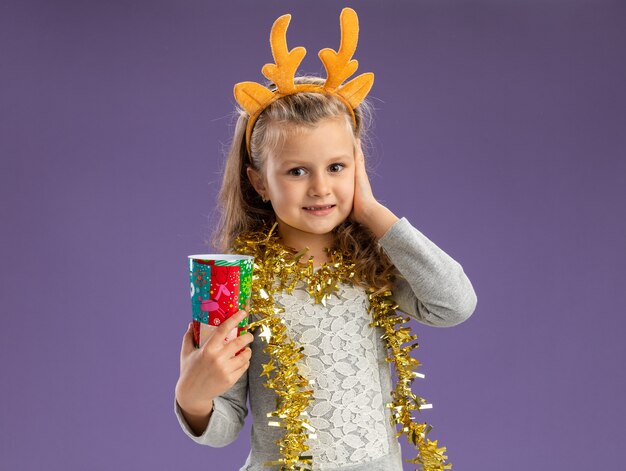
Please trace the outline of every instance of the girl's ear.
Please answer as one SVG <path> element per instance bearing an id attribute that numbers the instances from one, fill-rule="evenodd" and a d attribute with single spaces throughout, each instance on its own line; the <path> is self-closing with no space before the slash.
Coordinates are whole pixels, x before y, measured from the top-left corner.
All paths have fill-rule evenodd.
<path id="1" fill-rule="evenodd" d="M 260 172 L 256 170 L 251 167 L 247 167 L 247 175 L 249 180 L 254 188 L 264 201 L 266 198 L 266 188 L 265 184 L 264 179 Z"/>

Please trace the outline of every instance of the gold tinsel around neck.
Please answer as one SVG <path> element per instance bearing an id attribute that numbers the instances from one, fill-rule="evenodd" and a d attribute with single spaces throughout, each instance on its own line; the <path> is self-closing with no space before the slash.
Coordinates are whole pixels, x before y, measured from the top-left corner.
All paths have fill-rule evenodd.
<path id="1" fill-rule="evenodd" d="M 329 261 L 315 268 L 311 257 L 303 263 L 304 252 L 297 252 L 284 246 L 276 233 L 274 224 L 271 229 L 243 234 L 236 239 L 233 247 L 235 252 L 254 256 L 254 264 L 250 313 L 259 319 L 249 325 L 251 330 L 260 329 L 259 335 L 268 343 L 264 349 L 271 360 L 263 366 L 262 376 L 269 377 L 264 386 L 276 392 L 277 408 L 268 415 L 268 425 L 285 429 L 284 435 L 277 443 L 280 453 L 276 460 L 264 463 L 269 466 L 278 465 L 282 471 L 290 470 L 311 471 L 314 458 L 306 453 L 309 448 L 307 441 L 316 438 L 315 429 L 309 422 L 307 413 L 313 393 L 310 382 L 299 373 L 298 362 L 304 358 L 303 348 L 290 338 L 281 316 L 284 310 L 274 304 L 274 294 L 284 290 L 290 293 L 299 281 L 304 281 L 315 302 L 325 304 L 327 297 L 336 292 L 338 283 L 343 282 L 350 283 L 354 277 L 354 262 L 348 254 L 329 250 Z M 380 293 L 373 290 L 368 291 L 371 326 L 382 328 L 387 354 L 387 361 L 394 364 L 396 377 L 394 388 L 391 394 L 392 402 L 385 406 L 391 410 L 392 425 L 401 429 L 396 436 L 405 435 L 408 442 L 417 449 L 417 456 L 408 462 L 415 463 L 420 471 L 445 471 L 453 466 L 447 462 L 446 447 L 439 447 L 437 440 L 431 441 L 427 436 L 431 429 L 431 425 L 416 422 L 413 416 L 427 401 L 411 392 L 412 381 L 419 376 L 415 371 L 420 363 L 409 354 L 417 345 L 409 327 L 402 327 L 410 318 L 396 314 L 397 307 L 390 291 Z"/>

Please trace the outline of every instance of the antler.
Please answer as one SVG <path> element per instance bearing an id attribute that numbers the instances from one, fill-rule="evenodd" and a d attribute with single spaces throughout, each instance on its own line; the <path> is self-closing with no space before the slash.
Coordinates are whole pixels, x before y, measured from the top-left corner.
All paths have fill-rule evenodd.
<path id="1" fill-rule="evenodd" d="M 286 39 L 286 33 L 291 17 L 289 13 L 278 18 L 273 24 L 270 36 L 270 44 L 275 64 L 265 64 L 261 72 L 278 87 L 278 93 L 285 94 L 294 93 L 296 89 L 294 83 L 294 76 L 297 69 L 306 54 L 306 49 L 302 47 L 296 47 L 289 52 Z M 275 94 L 262 85 L 255 82 L 248 81 L 236 84 L 234 88 L 234 95 L 239 104 L 247 111 L 250 116 L 254 116 L 275 98 Z"/>
<path id="2" fill-rule="evenodd" d="M 287 94 L 294 93 L 296 90 L 294 83 L 295 72 L 302 61 L 306 53 L 305 47 L 297 47 L 289 51 L 286 38 L 286 33 L 291 17 L 289 13 L 278 18 L 273 25 L 270 37 L 271 50 L 276 64 L 265 64 L 262 69 L 262 74 L 277 85 L 278 91 L 282 94 Z"/>
<path id="3" fill-rule="evenodd" d="M 250 154 L 250 138 L 255 121 L 262 111 L 273 101 L 283 96 L 299 92 L 330 93 L 344 102 L 356 123 L 354 111 L 369 93 L 374 81 L 374 74 L 370 72 L 362 74 L 341 86 L 342 82 L 356 72 L 359 61 L 351 59 L 357 47 L 359 26 L 356 12 L 351 8 L 344 8 L 340 15 L 341 40 L 338 52 L 328 48 L 321 49 L 318 54 L 326 70 L 327 78 L 323 86 L 311 84 L 294 84 L 295 73 L 306 53 L 305 47 L 296 47 L 290 51 L 287 44 L 286 34 L 291 18 L 290 14 L 283 15 L 274 22 L 270 36 L 270 44 L 275 64 L 265 64 L 262 69 L 262 74 L 276 85 L 277 89 L 274 93 L 257 82 L 240 82 L 235 85 L 234 94 L 237 101 L 249 115 L 246 131 L 246 144 Z"/>
<path id="4" fill-rule="evenodd" d="M 364 73 L 337 89 L 341 83 L 355 72 L 358 67 L 358 60 L 350 60 L 357 47 L 359 26 L 357 13 L 352 8 L 343 8 L 340 18 L 341 30 L 341 39 L 339 51 L 337 52 L 329 48 L 322 49 L 318 54 L 327 72 L 327 78 L 324 89 L 335 90 L 340 95 L 355 109 L 369 92 L 373 84 L 374 73 Z"/>
<path id="5" fill-rule="evenodd" d="M 338 52 L 330 48 L 325 48 L 319 51 L 318 56 L 323 63 L 326 70 L 327 78 L 325 86 L 326 89 L 334 90 L 346 79 L 354 73 L 358 67 L 358 60 L 350 60 L 356 50 L 358 39 L 358 18 L 355 11 L 349 8 L 344 8 L 341 13 L 340 19 L 341 33 L 341 40 Z"/>

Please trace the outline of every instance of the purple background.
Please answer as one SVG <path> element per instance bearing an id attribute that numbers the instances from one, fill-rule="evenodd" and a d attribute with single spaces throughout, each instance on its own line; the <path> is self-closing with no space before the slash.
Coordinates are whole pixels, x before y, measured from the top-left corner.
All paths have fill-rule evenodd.
<path id="1" fill-rule="evenodd" d="M 220 450 L 195 445 L 179 428 L 172 410 L 181 339 L 190 317 L 186 255 L 206 251 L 223 154 L 233 129 L 233 83 L 261 79 L 260 67 L 271 60 L 268 37 L 271 24 L 281 13 L 292 12 L 289 46 L 304 45 L 309 51 L 299 72 L 322 73 L 316 52 L 323 47 L 338 47 L 340 7 L 353 4 L 360 16 L 359 71 L 377 74 L 371 96 L 377 109 L 370 163 L 375 195 L 462 264 L 478 293 L 478 306 L 471 320 L 450 330 L 417 326 L 421 345 L 416 353 L 428 378 L 415 386 L 435 406 L 422 417 L 434 425 L 433 436 L 446 445 L 455 470 L 610 469 L 623 465 L 625 327 L 626 201 L 626 60 L 626 6 L 620 1 L 425 1 L 367 2 L 49 1 L 13 1 L 0 6 L 0 131 L 1 311 L 0 466 L 3 470 L 238 469 L 247 455 L 249 423 L 236 443 Z"/>

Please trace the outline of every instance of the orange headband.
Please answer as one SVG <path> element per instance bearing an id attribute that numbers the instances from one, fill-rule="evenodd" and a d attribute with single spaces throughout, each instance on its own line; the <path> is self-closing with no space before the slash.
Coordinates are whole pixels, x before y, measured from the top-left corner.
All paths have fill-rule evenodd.
<path id="1" fill-rule="evenodd" d="M 341 35 L 341 44 L 338 52 L 328 48 L 321 49 L 318 54 L 326 70 L 327 77 L 324 85 L 302 84 L 294 84 L 295 73 L 306 53 L 305 47 L 296 47 L 290 51 L 287 46 L 286 33 L 291 18 L 290 14 L 283 15 L 274 22 L 270 36 L 270 44 L 275 63 L 263 65 L 262 74 L 277 86 L 277 90 L 273 92 L 257 82 L 239 82 L 234 87 L 234 96 L 238 103 L 249 115 L 246 131 L 246 145 L 248 153 L 251 157 L 250 142 L 253 127 L 261 112 L 273 102 L 282 97 L 301 92 L 312 92 L 332 95 L 341 100 L 349 111 L 356 127 L 356 119 L 354 110 L 368 94 L 373 84 L 374 74 L 370 72 L 362 74 L 343 85 L 344 81 L 355 73 L 358 67 L 358 61 L 351 59 L 356 49 L 358 38 L 358 16 L 352 8 L 344 8 L 340 15 Z"/>

